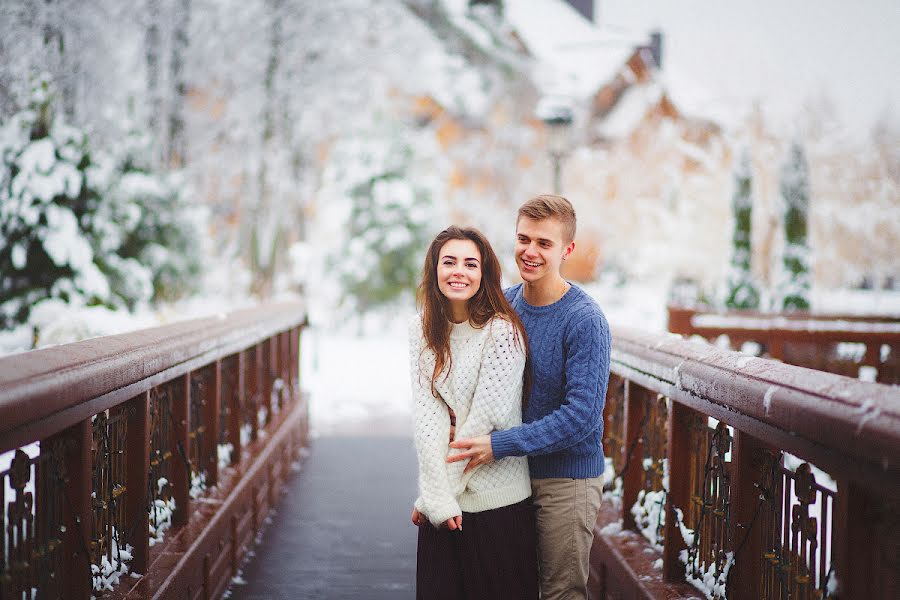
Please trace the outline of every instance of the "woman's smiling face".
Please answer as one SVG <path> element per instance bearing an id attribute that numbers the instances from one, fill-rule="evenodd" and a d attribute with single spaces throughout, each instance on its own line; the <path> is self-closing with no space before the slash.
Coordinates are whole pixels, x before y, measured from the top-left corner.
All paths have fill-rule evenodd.
<path id="1" fill-rule="evenodd" d="M 482 257 L 475 243 L 470 240 L 458 240 L 454 239 L 446 242 L 440 250 L 437 267 L 437 279 L 439 288 L 442 294 L 454 304 L 465 303 L 477 293 L 480 288 L 482 275 L 481 264 Z"/>

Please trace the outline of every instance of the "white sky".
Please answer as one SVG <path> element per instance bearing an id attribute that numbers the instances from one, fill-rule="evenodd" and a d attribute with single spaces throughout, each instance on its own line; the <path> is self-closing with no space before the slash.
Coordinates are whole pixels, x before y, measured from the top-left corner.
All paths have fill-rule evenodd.
<path id="1" fill-rule="evenodd" d="M 894 122 L 900 121 L 900 0 L 596 0 L 596 17 L 601 26 L 641 31 L 659 28 L 664 32 L 663 65 L 676 97 L 679 91 L 691 96 L 690 102 L 710 101 L 735 113 L 744 113 L 754 100 L 760 101 L 766 113 L 786 122 L 798 114 L 805 100 L 823 92 L 837 105 L 839 118 L 852 129 L 868 128 L 890 106 Z"/>

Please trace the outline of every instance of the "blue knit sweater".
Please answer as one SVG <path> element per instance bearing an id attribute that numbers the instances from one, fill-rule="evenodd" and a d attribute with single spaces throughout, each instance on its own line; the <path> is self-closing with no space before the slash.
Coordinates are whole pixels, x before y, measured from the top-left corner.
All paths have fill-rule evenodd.
<path id="1" fill-rule="evenodd" d="M 547 306 L 531 306 L 524 298 L 522 283 L 505 290 L 505 295 L 521 318 L 528 336 L 532 379 L 532 387 L 523 416 L 523 425 L 490 434 L 494 458 L 528 455 L 531 478 L 590 478 L 602 474 L 604 467 L 602 442 L 604 405 L 609 375 L 611 337 L 606 319 L 596 302 L 574 284 L 559 301 Z"/>

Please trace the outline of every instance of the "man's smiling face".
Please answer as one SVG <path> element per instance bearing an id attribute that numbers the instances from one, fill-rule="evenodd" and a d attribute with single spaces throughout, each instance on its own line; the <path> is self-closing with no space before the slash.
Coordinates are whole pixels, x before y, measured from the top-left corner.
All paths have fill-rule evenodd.
<path id="1" fill-rule="evenodd" d="M 564 226 L 560 220 L 553 218 L 537 220 L 522 216 L 517 223 L 515 254 L 516 260 L 522 279 L 528 283 L 536 283 L 548 275 L 554 274 L 558 276 L 562 260 L 569 255 L 574 247 L 574 243 L 564 238 Z"/>

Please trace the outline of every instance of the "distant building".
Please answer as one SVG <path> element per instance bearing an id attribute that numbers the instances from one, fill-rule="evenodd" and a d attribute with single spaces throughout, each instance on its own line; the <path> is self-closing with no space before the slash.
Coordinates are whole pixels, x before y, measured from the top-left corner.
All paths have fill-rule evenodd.
<path id="1" fill-rule="evenodd" d="M 565 0 L 589 21 L 594 21 L 594 0 Z"/>

